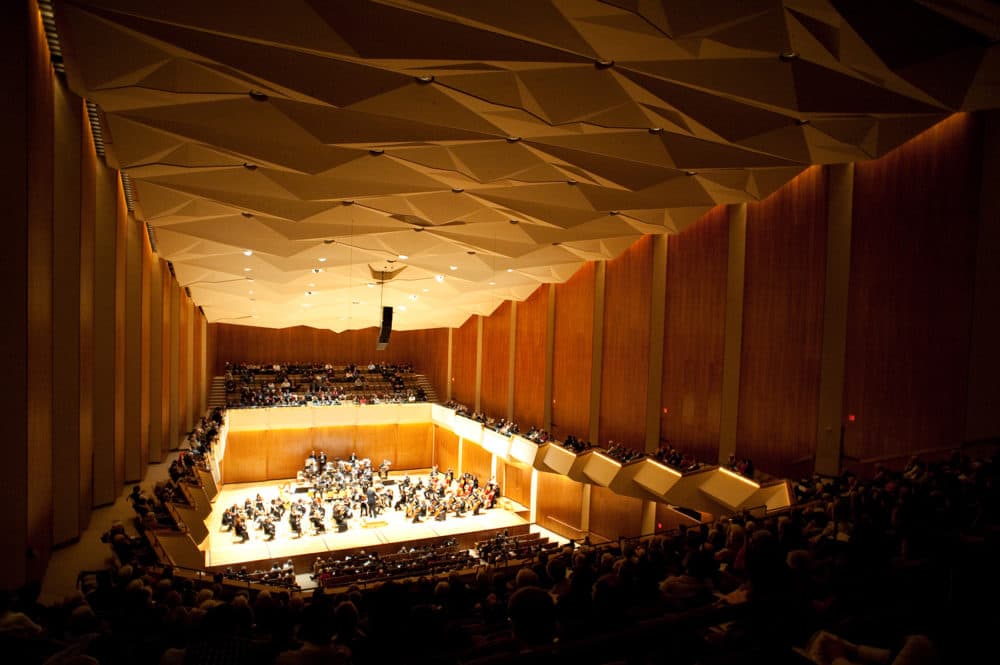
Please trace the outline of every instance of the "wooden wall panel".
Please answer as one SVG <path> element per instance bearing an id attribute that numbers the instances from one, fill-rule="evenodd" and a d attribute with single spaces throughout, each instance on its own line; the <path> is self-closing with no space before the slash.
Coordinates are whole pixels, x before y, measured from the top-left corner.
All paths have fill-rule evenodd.
<path id="1" fill-rule="evenodd" d="M 314 447 L 314 438 L 311 430 L 272 430 L 264 432 L 266 445 L 266 480 L 294 479 L 298 471 L 304 468 L 306 459 Z"/>
<path id="2" fill-rule="evenodd" d="M 127 260 L 128 212 L 120 178 L 116 177 L 115 258 L 115 392 L 114 497 L 121 495 L 125 480 L 126 395 L 127 355 Z"/>
<path id="3" fill-rule="evenodd" d="M 501 484 L 502 494 L 522 505 L 530 508 L 530 489 L 532 468 L 516 463 L 499 462 L 501 468 L 498 468 L 498 475 L 502 471 Z"/>
<path id="4" fill-rule="evenodd" d="M 443 397 L 447 382 L 447 328 L 412 331 L 393 331 L 389 345 L 384 352 L 373 352 L 377 332 L 375 328 L 338 333 L 301 326 L 284 329 L 275 329 L 229 324 L 210 324 L 207 336 L 208 373 L 212 375 L 223 375 L 226 362 L 246 362 L 265 363 L 298 361 L 311 362 L 330 362 L 335 364 L 366 363 L 370 360 L 386 363 L 406 362 L 412 364 L 414 371 L 427 376 L 438 395 Z"/>
<path id="5" fill-rule="evenodd" d="M 178 443 L 171 438 L 171 423 L 173 410 L 171 385 L 176 379 L 173 369 L 171 350 L 172 346 L 172 295 L 174 291 L 174 278 L 169 269 L 165 260 L 160 259 L 160 298 L 161 308 L 160 319 L 161 327 L 160 372 L 162 384 L 162 396 L 160 404 L 161 454 L 165 456 L 169 450 L 173 449 Z"/>
<path id="6" fill-rule="evenodd" d="M 434 425 L 434 459 L 433 463 L 437 465 L 440 470 L 445 470 L 449 468 L 458 469 L 458 437 L 452 432 L 437 425 Z"/>
<path id="7" fill-rule="evenodd" d="M 816 443 L 826 265 L 827 209 L 825 172 L 819 166 L 808 169 L 763 201 L 748 205 L 742 347 L 736 456 L 753 458 L 756 467 L 777 476 L 790 470 L 790 462 L 814 455 Z"/>
<path id="8" fill-rule="evenodd" d="M 408 423 L 398 425 L 398 441 L 396 457 L 393 461 L 392 470 L 418 469 L 429 468 L 433 462 L 433 426 L 429 423 L 417 423 L 413 424 Z"/>
<path id="9" fill-rule="evenodd" d="M 141 392 L 139 405 L 140 439 L 140 478 L 144 477 L 150 460 L 149 443 L 150 413 L 152 406 L 150 402 L 151 388 L 151 357 L 152 287 L 154 258 L 145 224 L 138 221 L 141 250 L 140 333 L 140 382 Z"/>
<path id="10" fill-rule="evenodd" d="M 714 462 L 718 459 L 720 429 L 727 273 L 728 219 L 726 206 L 718 206 L 679 234 L 672 235 L 668 238 L 660 435 L 662 443 L 667 442 L 703 461 Z"/>
<path id="11" fill-rule="evenodd" d="M 140 222 L 129 216 L 126 222 L 125 323 L 125 419 L 125 482 L 130 483 L 140 481 L 144 469 L 141 463 L 142 429 L 142 377 L 143 363 L 141 338 L 142 314 L 142 236 L 144 232 Z"/>
<path id="12" fill-rule="evenodd" d="M 557 285 L 555 291 L 555 315 L 553 373 L 552 435 L 561 441 L 570 434 L 585 440 L 589 435 L 589 414 L 593 335 L 595 264 L 588 262 L 581 267 L 567 282 Z"/>
<path id="13" fill-rule="evenodd" d="M 178 417 L 179 435 L 182 440 L 191 427 L 189 419 L 190 411 L 190 381 L 191 365 L 190 306 L 190 300 L 186 295 L 183 290 L 179 290 L 178 327 L 178 355 L 179 361 L 178 370 Z"/>
<path id="14" fill-rule="evenodd" d="M 580 538 L 584 535 L 580 532 L 582 512 L 583 485 L 562 475 L 539 472 L 538 477 L 536 519 L 538 524 L 568 538 Z"/>
<path id="15" fill-rule="evenodd" d="M 66 286 L 52 289 L 52 323 L 51 346 L 53 377 L 52 416 L 52 458 L 59 462 L 52 467 L 53 542 L 57 545 L 70 542 L 79 536 L 80 396 L 80 289 L 71 287 L 79 282 L 81 267 L 81 174 L 83 101 L 60 83 L 53 85 L 54 107 L 54 140 L 53 191 L 58 193 L 52 204 L 52 284 Z"/>
<path id="16" fill-rule="evenodd" d="M 148 383 L 149 391 L 147 402 L 148 414 L 149 463 L 160 463 L 164 458 L 167 447 L 164 436 L 163 406 L 167 400 L 164 385 L 164 364 L 163 355 L 164 347 L 163 332 L 164 328 L 163 313 L 163 280 L 169 276 L 162 263 L 150 249 L 148 304 L 144 309 L 148 309 L 149 323 L 149 333 L 146 359 L 149 369 Z"/>
<path id="17" fill-rule="evenodd" d="M 462 472 L 472 473 L 479 478 L 481 482 L 486 482 L 492 478 L 492 453 L 476 444 L 469 442 L 464 442 L 463 453 Z M 447 471 L 447 467 L 441 467 L 442 471 Z"/>
<path id="18" fill-rule="evenodd" d="M 85 530 L 89 522 L 93 504 L 94 489 L 93 458 L 94 454 L 95 350 L 95 240 L 97 169 L 102 167 L 98 166 L 89 119 L 81 112 L 80 120 L 82 127 L 83 144 L 81 150 L 80 277 L 80 379 L 79 383 L 80 403 L 79 489 L 80 527 Z"/>
<path id="19" fill-rule="evenodd" d="M 844 455 L 862 459 L 907 455 L 913 451 L 956 445 L 963 439 L 979 190 L 980 132 L 973 116 L 961 114 L 946 120 L 878 160 L 856 164 L 855 171 L 844 412 L 856 415 L 856 422 L 846 424 Z"/>
<path id="20" fill-rule="evenodd" d="M 519 423 L 524 431 L 532 426 L 543 427 L 544 410 L 546 358 L 546 337 L 548 318 L 548 301 L 549 289 L 548 285 L 542 285 L 535 290 L 527 300 L 517 304 L 516 322 L 514 390 L 514 420 Z"/>
<path id="21" fill-rule="evenodd" d="M 54 112 L 53 81 L 46 45 L 37 11 L 31 6 L 28 10 L 27 82 L 29 107 L 27 122 L 19 127 L 26 127 L 28 139 L 26 191 L 20 195 L 27 198 L 27 231 L 26 244 L 27 266 L 27 337 L 26 352 L 28 373 L 26 389 L 27 439 L 18 443 L 27 446 L 27 465 L 23 472 L 27 480 L 27 548 L 14 553 L 27 579 L 40 579 L 48 560 L 52 544 L 52 426 L 53 404 L 52 328 L 53 320 L 52 298 L 53 188 L 53 116 Z M 13 44 L 25 44 L 19 38 Z"/>
<path id="22" fill-rule="evenodd" d="M 192 422 L 196 423 L 203 414 L 204 410 L 205 394 L 203 388 L 205 384 L 204 379 L 204 351 L 203 328 L 202 323 L 204 318 L 199 308 L 192 303 L 192 401 L 191 405 L 192 417 Z"/>
<path id="23" fill-rule="evenodd" d="M 483 346 L 482 369 L 481 410 L 489 416 L 506 418 L 508 411 L 508 395 L 510 340 L 511 301 L 505 300 L 491 315 L 483 319 Z"/>
<path id="24" fill-rule="evenodd" d="M 471 411 L 475 409 L 476 383 L 477 343 L 478 333 L 478 316 L 470 316 L 466 323 L 453 331 L 452 346 L 452 399 L 467 406 Z"/>
<path id="25" fill-rule="evenodd" d="M 607 488 L 594 485 L 591 490 L 590 517 L 590 531 L 610 540 L 616 540 L 619 536 L 630 537 L 640 535 L 642 518 L 642 501 L 636 498 L 618 495 Z"/>
<path id="26" fill-rule="evenodd" d="M 649 363 L 649 343 L 652 276 L 652 236 L 645 236 L 636 242 L 617 258 L 606 263 L 605 299 L 599 432 L 599 443 L 605 446 L 610 440 L 640 451 L 645 449 L 645 424 L 647 385 L 646 376 Z"/>
<path id="27" fill-rule="evenodd" d="M 360 426 L 356 427 L 355 447 L 358 457 L 370 459 L 376 468 L 383 460 L 388 459 L 390 463 L 396 459 L 398 444 L 398 425 L 374 425 Z"/>
<path id="28" fill-rule="evenodd" d="M 356 427 L 351 425 L 346 427 L 333 427 L 313 428 L 312 433 L 312 446 L 318 450 L 325 450 L 330 460 L 337 458 L 348 459 L 355 450 Z"/>
<path id="29" fill-rule="evenodd" d="M 252 431 L 230 432 L 227 439 L 226 453 L 222 466 L 223 484 L 253 482 L 259 482 L 267 479 L 268 447 L 268 431 Z"/>

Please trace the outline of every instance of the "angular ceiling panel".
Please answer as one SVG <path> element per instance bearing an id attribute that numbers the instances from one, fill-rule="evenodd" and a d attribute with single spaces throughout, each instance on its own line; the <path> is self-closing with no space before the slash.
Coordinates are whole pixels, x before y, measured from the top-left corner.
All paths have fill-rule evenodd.
<path id="1" fill-rule="evenodd" d="M 763 199 L 808 167 L 878 157 L 953 112 L 1000 107 L 1000 9 L 996 3 L 919 0 L 744 0 L 733 2 L 642 0 L 538 0 L 513 6 L 507 0 L 291 0 L 269 3 L 216 1 L 54 0 L 69 87 L 99 108 L 108 164 L 131 176 L 134 215 L 152 226 L 158 250 L 210 320 L 271 327 L 306 325 L 342 330 L 376 326 L 380 301 L 396 308 L 394 327 L 405 329 L 460 325 L 472 314 L 490 314 L 504 298 L 524 299 L 540 284 L 567 280 L 584 261 L 612 259 L 643 234 L 681 232 L 714 206 Z M 368 267 L 390 263 L 406 270 L 380 289 Z"/>

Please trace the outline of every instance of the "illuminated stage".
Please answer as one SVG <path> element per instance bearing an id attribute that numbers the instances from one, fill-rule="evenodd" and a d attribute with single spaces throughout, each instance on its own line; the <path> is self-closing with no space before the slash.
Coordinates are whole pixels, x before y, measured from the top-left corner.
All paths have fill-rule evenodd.
<path id="1" fill-rule="evenodd" d="M 245 565 L 249 569 L 269 567 L 275 561 L 293 560 L 297 572 L 308 570 L 316 556 L 332 552 L 348 554 L 361 549 L 383 553 L 398 551 L 403 543 L 418 545 L 453 538 L 463 547 L 471 547 L 476 542 L 505 529 L 512 535 L 528 532 L 527 511 L 512 503 L 509 509 L 499 507 L 510 503 L 507 499 L 500 499 L 498 506 L 474 516 L 469 513 L 460 519 L 451 515 L 444 521 L 432 520 L 414 524 L 400 511 L 388 510 L 372 520 L 356 516 L 350 519 L 348 531 L 339 533 L 332 527 L 328 512 L 326 532 L 314 535 L 308 520 L 303 520 L 303 535 L 297 538 L 290 528 L 287 517 L 277 524 L 276 538 L 268 542 L 262 530 L 250 529 L 250 540 L 242 544 L 232 531 L 222 531 L 222 513 L 235 502 L 242 506 L 246 498 L 254 499 L 259 492 L 267 506 L 279 493 L 279 486 L 291 483 L 287 480 L 225 485 L 221 488 L 205 521 L 209 534 L 200 547 L 204 552 L 206 568 L 216 570 Z M 423 476 L 410 474 L 414 482 Z M 401 478 L 402 474 L 394 474 L 390 477 Z M 293 498 L 305 495 L 285 495 Z"/>

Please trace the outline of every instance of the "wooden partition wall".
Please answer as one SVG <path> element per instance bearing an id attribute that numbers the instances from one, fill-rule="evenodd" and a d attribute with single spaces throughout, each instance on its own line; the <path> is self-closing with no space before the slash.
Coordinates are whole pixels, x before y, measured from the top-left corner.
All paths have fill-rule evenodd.
<path id="1" fill-rule="evenodd" d="M 453 330 L 452 339 L 452 362 L 451 391 L 452 398 L 472 410 L 476 409 L 476 371 L 479 316 L 470 316 L 468 320 L 460 327 Z"/>
<path id="2" fill-rule="evenodd" d="M 844 410 L 856 419 L 845 423 L 844 454 L 859 460 L 905 456 L 913 451 L 957 445 L 963 439 L 979 203 L 980 129 L 973 115 L 959 114 L 938 125 L 880 159 L 856 164 L 855 171 Z M 997 183 L 981 183 L 984 187 L 995 188 Z"/>
<path id="3" fill-rule="evenodd" d="M 552 434 L 560 440 L 570 434 L 583 439 L 589 438 L 591 373 L 594 315 L 595 264 L 587 263 L 565 283 L 556 286 L 555 293 L 554 353 L 552 375 L 553 386 L 552 411 Z"/>
<path id="4" fill-rule="evenodd" d="M 542 427 L 545 409 L 544 401 L 545 396 L 546 346 L 548 320 L 549 292 L 549 285 L 542 285 L 525 301 L 517 304 L 516 323 L 513 409 L 515 421 L 527 427 Z"/>
<path id="5" fill-rule="evenodd" d="M 504 301 L 490 316 L 483 319 L 483 341 L 481 407 L 482 412 L 506 418 L 507 413 L 510 347 L 510 327 L 512 306 L 510 301 Z"/>
<path id="6" fill-rule="evenodd" d="M 758 467 L 777 475 L 790 472 L 789 461 L 812 456 L 816 443 L 826 270 L 827 207 L 825 173 L 820 167 L 811 167 L 763 201 L 747 205 L 747 230 L 739 406 L 736 455 L 753 459 Z"/>
<path id="7" fill-rule="evenodd" d="M 434 450 L 433 463 L 437 465 L 440 470 L 444 471 L 450 468 L 457 470 L 459 467 L 459 440 L 458 436 L 449 430 L 434 424 L 433 430 L 434 444 Z"/>
<path id="8" fill-rule="evenodd" d="M 582 510 L 584 486 L 562 475 L 547 473 L 537 473 L 537 481 L 536 522 L 542 526 L 558 533 L 575 537 L 582 537 Z"/>
<path id="9" fill-rule="evenodd" d="M 0 555 L 0 588 L 14 588 L 42 577 L 53 549 L 78 540 L 89 524 L 92 509 L 122 497 L 126 482 L 142 479 L 150 456 L 151 410 L 163 408 L 154 398 L 152 322 L 155 278 L 175 284 L 162 263 L 154 259 L 144 225 L 128 211 L 118 174 L 98 156 L 84 100 L 73 94 L 53 72 L 39 9 L 32 1 L 1 3 L 0 21 L 3 79 L 9 84 L 2 112 L 6 153 L 3 197 L 7 224 L 0 262 L 7 293 L 5 325 L 0 336 L 7 378 L 0 387 L 11 414 L 5 430 L 4 463 L 0 470 L 0 527 L 6 543 Z"/>
<path id="10" fill-rule="evenodd" d="M 721 206 L 713 209 L 696 223 L 668 240 L 660 427 L 660 443 L 669 443 L 701 459 L 714 460 L 718 458 L 721 415 L 723 352 L 726 300 L 728 237 L 728 217 L 726 208 Z"/>
<path id="11" fill-rule="evenodd" d="M 605 290 L 605 305 L 600 400 L 599 441 L 595 442 L 606 446 L 610 440 L 636 450 L 643 450 L 645 445 L 645 415 L 647 390 L 646 373 L 650 355 L 649 351 L 652 266 L 652 236 L 645 236 L 638 241 L 617 258 L 607 263 Z"/>

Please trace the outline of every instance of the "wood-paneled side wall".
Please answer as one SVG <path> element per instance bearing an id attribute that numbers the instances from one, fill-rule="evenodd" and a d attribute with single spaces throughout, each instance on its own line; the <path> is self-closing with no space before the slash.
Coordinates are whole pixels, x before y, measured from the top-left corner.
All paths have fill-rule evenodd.
<path id="1" fill-rule="evenodd" d="M 498 475 L 503 474 L 498 480 L 501 484 L 502 494 L 524 506 L 530 507 L 531 500 L 530 493 L 532 468 L 518 463 L 499 462 Z"/>
<path id="2" fill-rule="evenodd" d="M 757 467 L 776 475 L 791 471 L 790 461 L 813 456 L 816 441 L 826 273 L 827 205 L 825 172 L 819 167 L 811 167 L 763 201 L 748 204 L 742 346 L 736 455 L 751 458 Z"/>
<path id="3" fill-rule="evenodd" d="M 979 127 L 974 116 L 961 114 L 948 119 L 877 160 L 856 164 L 855 173 L 844 402 L 844 414 L 854 414 L 857 420 L 845 423 L 844 455 L 860 459 L 904 456 L 914 451 L 956 445 L 963 439 L 980 180 Z"/>
<path id="4" fill-rule="evenodd" d="M 492 478 L 492 453 L 476 444 L 473 443 L 463 442 L 462 473 L 466 472 L 471 473 L 478 477 L 483 484 Z M 441 467 L 441 471 L 446 471 L 448 467 Z"/>
<path id="5" fill-rule="evenodd" d="M 145 351 L 150 344 L 146 303 L 153 267 L 145 240 L 145 228 L 129 215 L 117 171 L 108 168 L 98 156 L 84 104 L 53 71 L 38 4 L 30 2 L 0 3 L 0 75 L 7 84 L 7 103 L 0 108 L 6 154 L 0 197 L 4 201 L 7 224 L 0 256 L 0 272 L 7 289 L 5 326 L 0 327 L 0 350 L 6 360 L 0 398 L 10 411 L 5 428 L 4 463 L 0 468 L 0 526 L 5 546 L 0 549 L 0 588 L 13 588 L 42 579 L 53 549 L 77 541 L 89 524 L 93 507 L 109 504 L 122 495 L 125 479 L 141 479 L 148 459 L 142 426 L 152 401 L 146 390 Z M 127 252 L 129 235 L 140 252 Z M 135 354 L 127 360 L 130 331 Z M 135 426 L 134 437 L 125 437 L 126 425 Z M 130 457 L 130 473 L 126 475 L 126 451 Z"/>
<path id="6" fill-rule="evenodd" d="M 562 475 L 539 472 L 537 476 L 536 520 L 538 524 L 568 538 L 579 538 L 582 519 L 583 485 Z"/>
<path id="7" fill-rule="evenodd" d="M 630 537 L 640 535 L 642 518 L 642 501 L 637 498 L 616 494 L 606 487 L 595 485 L 591 487 L 590 518 L 589 527 L 590 531 L 610 540 L 616 540 L 619 536 Z"/>
<path id="8" fill-rule="evenodd" d="M 725 206 L 718 206 L 682 232 L 668 238 L 660 432 L 661 444 L 667 442 L 699 459 L 715 461 L 718 457 L 721 412 L 727 274 L 728 216 Z"/>
<path id="9" fill-rule="evenodd" d="M 509 369 L 511 301 L 504 301 L 491 315 L 483 319 L 483 344 L 482 367 L 481 409 L 485 414 L 498 418 L 507 416 L 507 408 Z"/>
<path id="10" fill-rule="evenodd" d="M 514 387 L 514 418 L 521 426 L 524 431 L 533 426 L 543 427 L 544 412 L 546 357 L 546 336 L 549 295 L 549 285 L 542 285 L 534 291 L 530 297 L 517 305 L 516 320 Z"/>
<path id="11" fill-rule="evenodd" d="M 555 291 L 555 307 L 553 375 L 552 435 L 560 440 L 571 434 L 581 439 L 589 438 L 591 374 L 594 316 L 595 264 L 589 261 L 564 283 L 557 285 Z"/>
<path id="12" fill-rule="evenodd" d="M 227 451 L 223 466 L 224 483 L 260 482 L 295 478 L 297 472 L 303 468 L 306 458 L 312 450 L 324 450 L 331 461 L 338 458 L 347 459 L 354 452 L 361 458 L 369 458 L 375 466 L 388 459 L 394 470 L 430 468 L 432 456 L 432 425 L 428 423 L 417 424 L 326 427 L 309 429 L 243 431 L 231 432 L 227 440 Z"/>
<path id="13" fill-rule="evenodd" d="M 647 388 L 646 375 L 649 358 L 650 317 L 652 277 L 652 236 L 644 236 L 617 258 L 606 263 L 605 308 L 601 380 L 601 400 L 599 426 L 599 443 L 606 446 L 609 441 L 637 450 L 643 450 L 645 446 L 645 420 Z"/>
<path id="14" fill-rule="evenodd" d="M 460 327 L 453 330 L 452 345 L 452 374 L 451 378 L 452 398 L 456 401 L 467 406 L 471 410 L 475 409 L 476 395 L 476 377 L 477 345 L 479 316 L 472 316 Z"/>
<path id="15" fill-rule="evenodd" d="M 437 465 L 439 469 L 444 470 L 451 468 L 456 470 L 459 468 L 458 459 L 458 450 L 459 440 L 458 436 L 449 430 L 434 424 L 433 442 L 434 446 L 433 464 Z"/>
<path id="16" fill-rule="evenodd" d="M 208 325 L 207 336 L 208 373 L 213 376 L 224 374 L 225 362 L 273 363 L 278 362 L 329 362 L 337 364 L 377 362 L 384 363 L 410 362 L 415 372 L 425 375 L 442 400 L 447 384 L 447 329 L 443 328 L 413 331 L 392 331 L 387 349 L 380 351 L 374 350 L 378 329 L 370 328 L 339 333 L 303 326 L 277 329 L 214 323 Z"/>

